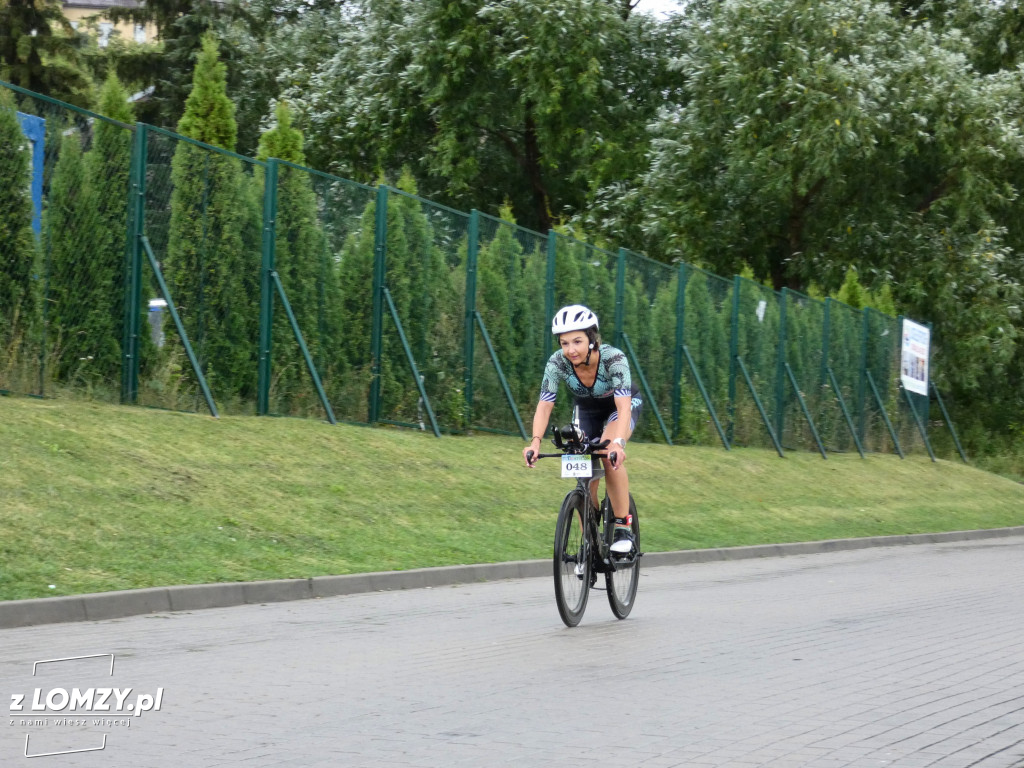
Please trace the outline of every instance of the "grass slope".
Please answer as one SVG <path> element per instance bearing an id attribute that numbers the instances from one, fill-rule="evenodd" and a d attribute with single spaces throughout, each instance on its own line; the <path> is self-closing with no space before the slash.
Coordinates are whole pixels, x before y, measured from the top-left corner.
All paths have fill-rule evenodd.
<path id="1" fill-rule="evenodd" d="M 265 418 L 224 418 L 77 402 L 0 397 L 0 600 L 177 584 L 309 576 L 549 557 L 556 512 L 572 482 L 559 479 L 557 462 L 548 461 L 532 472 L 520 467 L 520 440 L 492 435 L 437 438 L 413 431 L 326 425 L 312 421 Z M 649 551 L 1024 525 L 1024 485 L 959 464 L 881 455 L 866 458 L 789 453 L 785 460 L 767 451 L 630 445 L 629 470 L 642 521 L 644 548 Z"/>

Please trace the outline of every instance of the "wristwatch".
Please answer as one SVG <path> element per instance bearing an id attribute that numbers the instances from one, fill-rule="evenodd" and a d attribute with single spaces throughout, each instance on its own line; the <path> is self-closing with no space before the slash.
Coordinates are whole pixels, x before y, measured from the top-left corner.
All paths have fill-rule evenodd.
<path id="1" fill-rule="evenodd" d="M 620 447 L 625 448 L 626 443 L 624 439 L 620 437 L 612 440 L 613 445 L 614 444 L 618 444 Z"/>

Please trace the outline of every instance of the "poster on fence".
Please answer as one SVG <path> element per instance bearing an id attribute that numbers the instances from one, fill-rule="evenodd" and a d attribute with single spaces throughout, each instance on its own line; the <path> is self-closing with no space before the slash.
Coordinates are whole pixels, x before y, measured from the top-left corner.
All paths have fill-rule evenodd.
<path id="1" fill-rule="evenodd" d="M 903 319 L 901 370 L 901 377 L 904 388 L 910 392 L 926 396 L 928 392 L 928 379 L 930 332 L 929 328 L 907 319 Z"/>

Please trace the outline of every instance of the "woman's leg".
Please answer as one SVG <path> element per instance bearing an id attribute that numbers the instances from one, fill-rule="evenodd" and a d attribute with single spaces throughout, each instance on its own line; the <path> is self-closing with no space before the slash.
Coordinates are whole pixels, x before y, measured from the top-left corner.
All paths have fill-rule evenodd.
<path id="1" fill-rule="evenodd" d="M 613 469 L 608 458 L 602 459 L 606 472 L 607 494 L 616 518 L 623 519 L 628 513 L 629 506 L 628 501 L 629 493 L 628 474 L 624 465 L 617 469 Z"/>
<path id="2" fill-rule="evenodd" d="M 628 502 L 629 494 L 628 472 L 625 465 L 620 465 L 617 469 L 613 469 L 609 458 L 605 457 L 602 461 L 604 467 L 607 486 L 607 494 L 612 506 L 616 518 L 623 519 L 628 515 L 629 506 Z M 610 455 L 618 446 L 612 444 L 604 451 Z M 609 439 L 607 427 L 605 433 L 601 440 Z"/>

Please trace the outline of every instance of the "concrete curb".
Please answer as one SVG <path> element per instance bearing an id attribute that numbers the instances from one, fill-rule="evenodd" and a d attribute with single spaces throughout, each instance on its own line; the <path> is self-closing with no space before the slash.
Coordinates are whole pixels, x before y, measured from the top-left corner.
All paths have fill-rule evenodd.
<path id="1" fill-rule="evenodd" d="M 147 614 L 328 597 L 376 591 L 444 586 L 486 581 L 547 576 L 551 574 L 551 561 L 547 559 L 501 563 L 475 564 L 396 571 L 269 581 L 184 585 L 71 596 L 0 602 L 0 629 L 69 622 L 106 620 Z M 968 541 L 1024 535 L 1024 526 L 1004 528 L 819 541 L 649 553 L 644 555 L 643 566 L 650 567 L 833 552 L 872 548 L 948 542 Z"/>

